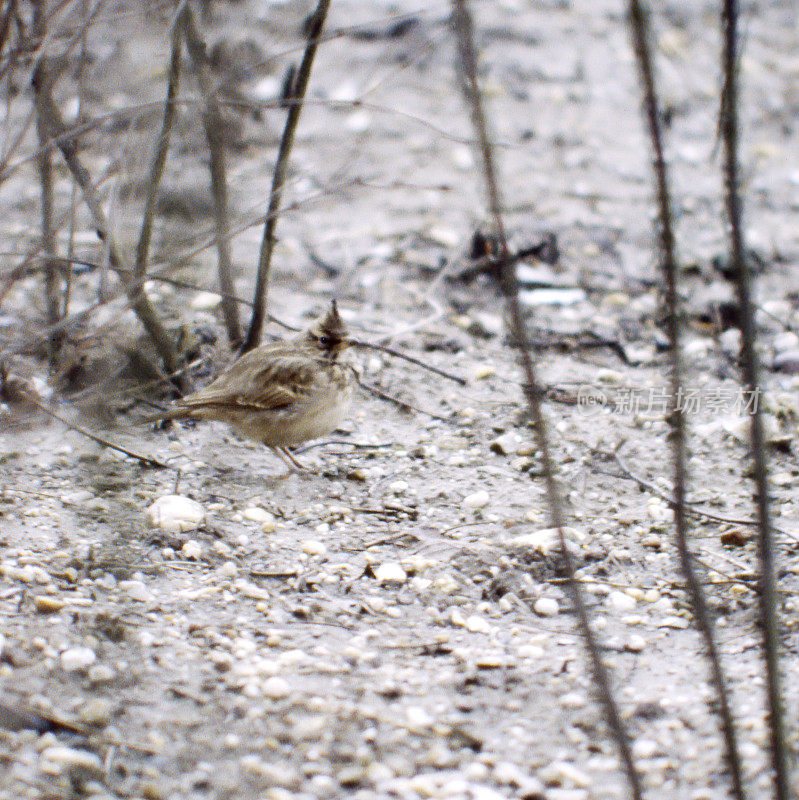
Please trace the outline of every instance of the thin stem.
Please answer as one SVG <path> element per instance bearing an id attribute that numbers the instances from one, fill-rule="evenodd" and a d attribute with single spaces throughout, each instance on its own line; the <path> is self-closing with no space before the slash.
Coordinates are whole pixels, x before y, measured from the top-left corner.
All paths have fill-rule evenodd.
<path id="1" fill-rule="evenodd" d="M 46 116 L 42 109 L 41 92 L 36 92 L 37 132 L 40 147 L 37 158 L 37 166 L 40 180 L 42 224 L 41 243 L 45 258 L 45 289 L 48 326 L 54 326 L 58 321 L 61 313 L 60 280 L 58 263 L 55 259 L 56 247 L 53 217 L 54 209 L 53 188 L 52 151 L 47 145 L 51 139 Z M 33 30 L 35 36 L 40 39 L 44 39 L 46 30 L 48 5 L 46 0 L 38 0 L 34 5 Z M 35 84 L 49 89 L 53 79 L 46 52 L 41 52 L 35 66 Z M 54 369 L 62 337 L 55 332 L 49 338 L 48 344 L 50 366 Z"/>
<path id="2" fill-rule="evenodd" d="M 670 345 L 670 374 L 671 388 L 668 420 L 671 427 L 674 471 L 674 496 L 671 504 L 674 512 L 677 546 L 682 570 L 692 603 L 696 623 L 704 639 L 710 661 L 712 678 L 719 706 L 720 723 L 725 741 L 727 763 L 732 780 L 734 796 L 740 800 L 745 798 L 736 731 L 727 688 L 715 638 L 713 623 L 701 583 L 694 566 L 695 558 L 688 545 L 689 528 L 686 505 L 686 422 L 680 398 L 684 397 L 682 378 L 683 372 L 677 286 L 677 269 L 670 197 L 660 124 L 660 120 L 649 41 L 648 18 L 639 0 L 630 0 L 630 17 L 634 48 L 638 59 L 647 121 L 653 149 L 653 162 L 659 211 L 661 266 L 666 286 L 667 319 L 666 324 Z"/>
<path id="3" fill-rule="evenodd" d="M 228 298 L 236 293 L 232 276 L 232 264 L 230 248 L 229 197 L 226 174 L 224 132 L 224 124 L 208 72 L 205 43 L 201 38 L 190 7 L 187 3 L 182 14 L 182 24 L 188 51 L 194 63 L 204 104 L 202 119 L 209 147 L 211 183 L 214 200 L 218 257 L 218 274 L 221 293 L 221 303 L 231 349 L 237 349 L 243 340 L 237 304 Z"/>
<path id="4" fill-rule="evenodd" d="M 66 126 L 50 94 L 48 87 L 34 84 L 41 97 L 42 112 L 50 131 L 82 193 L 94 223 L 98 236 L 107 244 L 111 266 L 121 275 L 126 287 L 126 293 L 132 308 L 150 337 L 169 374 L 176 375 L 179 388 L 184 389 L 188 386 L 183 371 L 184 364 L 173 342 L 164 328 L 149 300 L 142 290 L 139 282 L 131 281 L 132 269 L 115 241 L 98 195 L 91 180 L 90 174 L 79 158 L 74 138 L 65 135 Z M 34 81 L 38 78 L 34 72 Z"/>
<path id="5" fill-rule="evenodd" d="M 761 574 L 759 600 L 766 678 L 775 798 L 779 800 L 788 800 L 790 793 L 788 784 L 787 743 L 785 738 L 779 660 L 779 633 L 776 613 L 777 593 L 776 589 L 773 536 L 768 490 L 768 470 L 759 400 L 761 393 L 759 379 L 760 367 L 755 342 L 756 337 L 749 271 L 745 258 L 742 228 L 742 202 L 740 196 L 738 172 L 738 118 L 737 28 L 738 12 L 736 0 L 725 0 L 723 13 L 724 45 L 723 61 L 726 92 L 726 100 L 721 126 L 725 155 L 725 179 L 732 265 L 736 276 L 741 336 L 741 359 L 745 390 L 754 401 L 749 408 L 757 515 L 759 520 L 758 547 Z"/>
<path id="6" fill-rule="evenodd" d="M 459 47 L 460 63 L 466 97 L 469 104 L 481 151 L 491 214 L 500 246 L 499 260 L 502 264 L 500 281 L 510 316 L 513 335 L 520 357 L 525 378 L 524 393 L 534 422 L 546 485 L 552 526 L 558 530 L 560 545 L 560 556 L 580 629 L 593 669 L 594 679 L 612 732 L 621 756 L 633 800 L 639 800 L 643 797 L 639 778 L 634 766 L 627 733 L 610 686 L 607 670 L 600 654 L 600 648 L 590 627 L 587 608 L 582 595 L 564 533 L 564 516 L 559 488 L 554 475 L 554 464 L 549 444 L 549 438 L 540 400 L 542 394 L 530 353 L 530 349 L 518 299 L 518 287 L 514 266 L 510 258 L 504 228 L 492 149 L 487 130 L 486 120 L 477 78 L 477 67 L 472 20 L 465 0 L 453 0 L 453 14 Z"/>
<path id="7" fill-rule="evenodd" d="M 294 86 L 284 129 L 280 144 L 274 172 L 269 205 L 260 251 L 253 303 L 253 311 L 247 337 L 241 351 L 246 352 L 255 348 L 260 341 L 267 305 L 268 284 L 275 239 L 275 231 L 283 190 L 288 168 L 288 162 L 307 87 L 314 58 L 329 6 L 331 0 L 319 0 L 316 10 L 310 18 L 307 35 L 308 40 Z"/>
<path id="8" fill-rule="evenodd" d="M 143 281 L 147 270 L 157 196 L 165 165 L 175 112 L 175 100 L 179 89 L 180 73 L 181 39 L 182 35 L 181 18 L 184 12 L 181 7 L 172 26 L 170 66 L 168 76 L 168 83 L 162 124 L 151 166 L 149 178 L 146 183 L 146 194 L 141 227 L 136 250 L 136 259 L 133 276 L 136 281 Z"/>

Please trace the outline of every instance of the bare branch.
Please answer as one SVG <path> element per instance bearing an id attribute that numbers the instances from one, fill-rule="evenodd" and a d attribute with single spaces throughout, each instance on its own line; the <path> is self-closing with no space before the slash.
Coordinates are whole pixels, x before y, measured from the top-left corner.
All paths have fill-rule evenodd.
<path id="1" fill-rule="evenodd" d="M 719 716 L 726 747 L 726 758 L 732 781 L 734 796 L 740 800 L 745 798 L 736 731 L 724 674 L 721 665 L 711 616 L 700 580 L 694 566 L 695 558 L 688 546 L 688 525 L 686 503 L 686 422 L 680 399 L 684 396 L 682 380 L 683 370 L 678 312 L 677 269 L 670 197 L 660 126 L 660 119 L 650 50 L 647 16 L 639 0 L 630 0 L 630 17 L 634 48 L 638 59 L 646 114 L 653 151 L 653 162 L 659 210 L 661 265 L 666 286 L 667 319 L 666 324 L 670 344 L 671 386 L 668 421 L 671 427 L 674 471 L 674 496 L 672 506 L 674 513 L 677 546 L 682 570 L 690 596 L 696 623 L 704 639 L 710 662 L 712 678 L 719 706 Z"/>
<path id="2" fill-rule="evenodd" d="M 775 800 L 787 800 L 790 795 L 787 757 L 788 747 L 785 736 L 779 661 L 779 635 L 776 611 L 777 595 L 776 591 L 773 535 L 768 488 L 768 472 L 763 425 L 759 402 L 749 408 L 757 515 L 759 520 L 758 545 L 761 575 L 761 590 L 759 598 L 766 676 Z M 725 158 L 725 176 L 732 265 L 736 278 L 739 307 L 742 370 L 745 387 L 750 397 L 760 398 L 760 366 L 755 341 L 756 336 L 749 270 L 745 254 L 742 230 L 742 205 L 739 189 L 738 166 L 738 118 L 737 30 L 738 12 L 736 0 L 725 0 L 723 9 L 724 49 L 723 60 L 726 97 L 721 120 L 721 127 Z"/>
<path id="3" fill-rule="evenodd" d="M 141 227 L 136 252 L 136 259 L 133 276 L 135 281 L 142 281 L 145 277 L 148 264 L 157 194 L 163 174 L 175 112 L 175 101 L 179 89 L 181 44 L 182 38 L 181 17 L 184 12 L 181 8 L 173 24 L 171 42 L 171 53 L 167 92 L 162 123 L 146 186 L 146 194 Z"/>
<path id="4" fill-rule="evenodd" d="M 180 376 L 176 379 L 182 386 L 185 382 L 183 375 L 183 361 L 169 336 L 160 321 L 152 305 L 136 281 L 131 282 L 132 269 L 115 242 L 99 198 L 95 190 L 89 173 L 80 161 L 74 139 L 63 135 L 66 131 L 66 126 L 46 86 L 35 85 L 35 90 L 41 94 L 41 110 L 57 145 L 82 192 L 91 215 L 98 235 L 108 246 L 111 265 L 117 270 L 126 286 L 126 292 L 131 306 L 152 340 L 169 374 Z"/>
<path id="5" fill-rule="evenodd" d="M 35 99 L 37 112 L 37 131 L 40 148 L 37 159 L 37 166 L 40 180 L 42 225 L 41 242 L 45 258 L 45 296 L 47 312 L 46 319 L 49 326 L 55 325 L 58 321 L 61 311 L 60 280 L 58 267 L 54 259 L 56 252 L 55 232 L 53 218 L 54 210 L 53 187 L 52 152 L 48 145 L 50 137 L 45 114 L 42 109 L 41 92 L 37 90 Z M 43 39 L 46 31 L 48 6 L 46 0 L 39 0 L 34 6 L 33 30 L 36 37 Z M 37 75 L 34 84 L 38 86 L 45 86 L 49 89 L 54 78 L 46 53 L 42 53 L 34 68 Z M 49 337 L 48 345 L 50 366 L 54 367 L 62 337 L 56 332 Z"/>
<path id="6" fill-rule="evenodd" d="M 237 304 L 229 298 L 235 294 L 229 241 L 230 237 L 229 202 L 224 151 L 224 125 L 219 106 L 212 88 L 208 70 L 205 44 L 198 31 L 190 6 L 186 4 L 181 14 L 181 24 L 189 53 L 194 63 L 200 89 L 204 99 L 202 118 L 207 140 L 209 145 L 211 181 L 215 207 L 218 257 L 218 272 L 222 307 L 231 348 L 237 349 L 241 344 L 243 338 L 240 324 Z"/>
<path id="7" fill-rule="evenodd" d="M 559 487 L 556 482 L 547 429 L 540 402 L 541 392 L 532 360 L 519 302 L 515 268 L 510 258 L 504 228 L 492 149 L 488 134 L 482 99 L 477 80 L 477 67 L 472 20 L 465 0 L 453 0 L 454 25 L 458 39 L 461 70 L 467 102 L 470 106 L 482 157 L 491 214 L 500 248 L 498 258 L 502 266 L 500 281 L 509 311 L 513 335 L 520 357 L 526 382 L 524 388 L 529 410 L 534 422 L 546 485 L 552 525 L 558 532 L 561 551 L 560 555 L 579 626 L 593 668 L 594 678 L 607 718 L 623 762 L 632 796 L 636 800 L 641 800 L 642 794 L 639 778 L 633 763 L 628 736 L 611 689 L 606 668 L 600 654 L 600 648 L 589 625 L 588 612 L 575 572 L 563 529 L 565 524 Z"/>
<path id="8" fill-rule="evenodd" d="M 242 348 L 242 353 L 253 349 L 259 344 L 266 312 L 269 276 L 275 239 L 274 234 L 288 167 L 288 161 L 304 99 L 314 58 L 329 6 L 331 0 L 320 0 L 311 18 L 307 33 L 308 40 L 294 86 L 284 129 L 280 144 L 274 172 L 269 205 L 259 257 L 259 261 L 253 303 L 253 311 L 247 337 Z"/>

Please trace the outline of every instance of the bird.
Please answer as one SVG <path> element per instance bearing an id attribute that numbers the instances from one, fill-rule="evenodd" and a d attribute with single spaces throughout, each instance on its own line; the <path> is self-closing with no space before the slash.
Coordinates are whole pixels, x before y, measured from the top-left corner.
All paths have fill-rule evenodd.
<path id="1" fill-rule="evenodd" d="M 244 438 L 261 442 L 300 470 L 306 469 L 287 448 L 326 435 L 339 426 L 347 414 L 351 398 L 351 368 L 340 360 L 340 356 L 353 343 L 333 299 L 330 310 L 307 330 L 292 339 L 262 345 L 241 356 L 207 386 L 176 401 L 164 412 L 145 421 L 186 419 L 223 422 Z"/>

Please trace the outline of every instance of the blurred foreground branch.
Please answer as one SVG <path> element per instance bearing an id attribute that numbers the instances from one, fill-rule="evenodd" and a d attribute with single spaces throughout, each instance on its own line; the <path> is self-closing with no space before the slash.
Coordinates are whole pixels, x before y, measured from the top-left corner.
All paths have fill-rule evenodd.
<path id="1" fill-rule="evenodd" d="M 647 13 L 638 0 L 630 0 L 630 19 L 634 49 L 638 60 L 646 115 L 653 151 L 653 165 L 659 214 L 661 264 L 666 290 L 667 317 L 666 324 L 670 347 L 670 375 L 671 387 L 668 419 L 671 429 L 671 442 L 673 450 L 674 482 L 673 508 L 679 559 L 693 608 L 695 621 L 704 639 L 710 662 L 712 678 L 719 706 L 718 710 L 726 748 L 726 757 L 735 797 L 741 800 L 745 798 L 736 731 L 724 674 L 722 669 L 711 616 L 701 583 L 696 571 L 695 558 L 688 545 L 688 524 L 686 504 L 686 420 L 679 398 L 683 397 L 683 369 L 678 308 L 677 266 L 670 197 L 660 124 L 660 119 L 651 54 L 649 47 L 649 31 Z"/>
<path id="2" fill-rule="evenodd" d="M 760 618 L 763 635 L 763 651 L 765 663 L 775 800 L 787 800 L 790 795 L 787 744 L 785 737 L 779 659 L 779 636 L 776 610 L 777 598 L 775 579 L 774 546 L 768 488 L 768 472 L 763 425 L 759 402 L 750 406 L 752 456 L 754 461 L 753 477 L 755 482 L 757 515 L 759 520 L 758 543 L 760 566 Z M 738 170 L 738 117 L 737 31 L 738 11 L 736 0 L 725 0 L 723 15 L 724 43 L 723 61 L 726 102 L 722 103 L 721 128 L 725 159 L 724 165 L 731 254 L 730 259 L 736 279 L 738 297 L 742 370 L 745 387 L 751 396 L 760 397 L 760 366 L 755 341 L 756 337 L 750 280 L 742 233 L 742 205 L 740 196 Z"/>
<path id="3" fill-rule="evenodd" d="M 517 346 L 525 379 L 524 391 L 535 428 L 546 485 L 552 525 L 558 532 L 560 543 L 560 556 L 581 633 L 591 661 L 595 683 L 622 760 L 633 799 L 641 800 L 642 794 L 639 778 L 633 763 L 629 739 L 610 686 L 607 670 L 600 654 L 600 648 L 590 627 L 587 610 L 564 534 L 564 517 L 559 487 L 554 476 L 554 464 L 550 450 L 548 433 L 540 402 L 541 390 L 536 375 L 519 302 L 515 268 L 510 258 L 503 222 L 492 147 L 488 135 L 481 94 L 477 80 L 477 66 L 472 19 L 465 0 L 453 0 L 454 25 L 458 42 L 461 77 L 482 157 L 491 214 L 499 244 L 498 262 L 502 265 L 499 281 L 510 315 L 513 338 Z"/>

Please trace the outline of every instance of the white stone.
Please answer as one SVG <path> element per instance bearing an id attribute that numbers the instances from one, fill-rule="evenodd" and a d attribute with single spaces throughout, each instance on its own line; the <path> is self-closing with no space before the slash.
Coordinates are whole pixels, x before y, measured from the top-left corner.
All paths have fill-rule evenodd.
<path id="1" fill-rule="evenodd" d="M 242 512 L 242 517 L 246 520 L 259 523 L 273 522 L 275 518 L 273 514 L 265 509 L 257 506 L 252 506 L 245 508 Z"/>
<path id="2" fill-rule="evenodd" d="M 565 784 L 570 784 L 579 788 L 587 788 L 591 786 L 591 779 L 589 775 L 570 762 L 560 761 L 555 761 L 542 769 L 539 774 L 547 783 L 552 783 L 558 786 Z"/>
<path id="3" fill-rule="evenodd" d="M 571 708 L 575 709 L 584 707 L 589 703 L 587 698 L 582 692 L 570 692 L 560 697 L 560 704 L 565 708 Z"/>
<path id="4" fill-rule="evenodd" d="M 663 628 L 684 629 L 689 628 L 689 621 L 681 617 L 673 616 L 668 616 L 659 622 L 659 627 Z"/>
<path id="5" fill-rule="evenodd" d="M 406 715 L 407 725 L 410 730 L 417 731 L 421 731 L 429 728 L 433 723 L 433 718 L 426 709 L 420 706 L 409 706 L 406 710 Z"/>
<path id="6" fill-rule="evenodd" d="M 548 617 L 557 615 L 559 612 L 559 602 L 553 598 L 546 597 L 542 597 L 537 599 L 533 607 L 534 612 L 541 616 Z"/>
<path id="7" fill-rule="evenodd" d="M 377 567 L 374 571 L 376 580 L 380 583 L 403 583 L 407 578 L 407 574 L 401 565 L 397 562 L 384 562 Z"/>
<path id="8" fill-rule="evenodd" d="M 466 623 L 466 619 L 461 609 L 456 606 L 451 606 L 448 610 L 448 617 L 451 624 L 460 627 L 465 627 Z"/>
<path id="9" fill-rule="evenodd" d="M 270 596 L 268 591 L 257 585 L 249 581 L 240 578 L 234 582 L 234 586 L 243 596 L 251 599 L 262 600 L 269 599 Z"/>
<path id="10" fill-rule="evenodd" d="M 526 547 L 546 556 L 560 550 L 560 536 L 557 528 L 547 528 L 512 537 L 508 542 L 514 547 Z M 577 552 L 577 545 L 586 538 L 585 533 L 577 528 L 567 527 L 562 528 L 567 547 L 571 553 Z"/>
<path id="11" fill-rule="evenodd" d="M 126 580 L 120 581 L 119 586 L 120 591 L 124 592 L 130 599 L 142 602 L 150 602 L 155 599 L 153 594 L 145 585 L 141 580 Z"/>
<path id="12" fill-rule="evenodd" d="M 543 647 L 537 644 L 525 644 L 520 646 L 517 650 L 518 656 L 525 658 L 537 659 L 541 658 L 545 655 L 545 651 Z"/>
<path id="13" fill-rule="evenodd" d="M 85 503 L 93 497 L 93 495 L 90 491 L 83 489 L 82 489 L 71 492 L 67 492 L 61 495 L 60 496 L 61 502 L 67 505 L 80 505 Z"/>
<path id="14" fill-rule="evenodd" d="M 196 294 L 191 303 L 192 309 L 206 311 L 211 310 L 219 306 L 221 302 L 221 297 L 218 293 L 203 291 Z"/>
<path id="15" fill-rule="evenodd" d="M 177 533 L 197 529 L 205 519 L 205 512 L 203 506 L 190 498 L 178 495 L 165 495 L 157 499 L 148 509 L 148 518 L 153 525 L 171 533 Z"/>
<path id="16" fill-rule="evenodd" d="M 485 618 L 478 615 L 470 615 L 465 621 L 465 626 L 467 630 L 473 633 L 488 633 L 491 629 L 491 625 Z"/>
<path id="17" fill-rule="evenodd" d="M 515 431 L 508 431 L 492 440 L 490 446 L 493 451 L 503 455 L 507 455 L 515 453 L 522 443 L 521 436 Z"/>
<path id="18" fill-rule="evenodd" d="M 112 681 L 116 678 L 116 671 L 110 666 L 103 664 L 94 664 L 88 668 L 88 677 L 91 683 L 96 684 L 108 683 Z"/>
<path id="19" fill-rule="evenodd" d="M 464 506 L 471 509 L 477 509 L 485 507 L 489 503 L 490 499 L 489 493 L 484 490 L 480 490 L 465 497 L 463 501 Z"/>
<path id="20" fill-rule="evenodd" d="M 625 647 L 629 652 L 637 653 L 642 652 L 645 648 L 647 643 L 645 638 L 638 634 L 632 634 L 627 640 Z"/>
<path id="21" fill-rule="evenodd" d="M 632 745 L 632 753 L 635 758 L 640 759 L 646 759 L 651 758 L 659 752 L 660 746 L 654 740 L 648 739 L 636 739 Z"/>
<path id="22" fill-rule="evenodd" d="M 231 561 L 225 561 L 217 570 L 217 575 L 222 578 L 233 578 L 238 572 L 238 568 L 235 562 Z"/>
<path id="23" fill-rule="evenodd" d="M 184 557 L 188 559 L 198 559 L 202 554 L 202 546 L 195 540 L 188 540 L 182 545 L 181 552 Z"/>
<path id="24" fill-rule="evenodd" d="M 456 579 L 450 573 L 444 573 L 436 577 L 434 583 L 437 590 L 444 594 L 451 594 L 458 590 L 459 585 Z"/>
<path id="25" fill-rule="evenodd" d="M 285 699 L 291 692 L 291 687 L 287 680 L 279 676 L 272 676 L 263 681 L 263 686 L 262 691 L 265 696 L 274 700 Z"/>
<path id="26" fill-rule="evenodd" d="M 301 550 L 308 555 L 313 556 L 324 556 L 327 552 L 327 547 L 322 541 L 309 539 L 303 541 L 301 544 Z"/>
<path id="27" fill-rule="evenodd" d="M 45 774 L 56 775 L 64 772 L 81 771 L 87 773 L 96 778 L 101 777 L 104 772 L 102 763 L 97 755 L 87 750 L 62 746 L 52 746 L 44 749 L 40 757 L 40 768 Z"/>
<path id="28" fill-rule="evenodd" d="M 87 647 L 75 647 L 63 651 L 60 656 L 60 661 L 62 669 L 67 672 L 74 672 L 86 669 L 96 661 L 97 657 L 96 653 L 91 649 Z"/>
<path id="29" fill-rule="evenodd" d="M 636 605 L 636 601 L 634 598 L 622 591 L 614 590 L 608 595 L 607 604 L 616 611 L 621 612 L 631 611 Z"/>

